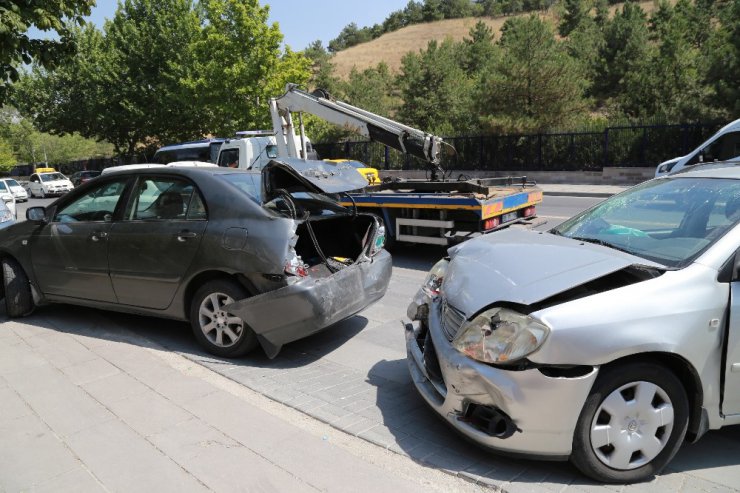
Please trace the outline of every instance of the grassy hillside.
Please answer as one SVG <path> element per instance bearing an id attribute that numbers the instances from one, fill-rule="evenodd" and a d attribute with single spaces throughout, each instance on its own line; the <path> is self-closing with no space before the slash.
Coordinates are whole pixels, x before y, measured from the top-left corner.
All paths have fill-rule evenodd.
<path id="1" fill-rule="evenodd" d="M 480 19 L 484 22 L 498 35 L 502 26 L 509 17 L 502 17 L 492 18 L 475 18 L 451 19 L 429 23 L 413 25 L 394 32 L 388 33 L 372 41 L 358 45 L 336 53 L 332 61 L 336 69 L 335 74 L 341 78 L 346 78 L 353 67 L 362 70 L 375 66 L 381 62 L 385 62 L 390 68 L 392 72 L 397 72 L 401 65 L 401 58 L 410 51 L 416 52 L 426 47 L 431 40 L 443 41 L 447 36 L 458 42 L 467 36 L 470 30 Z M 543 18 L 548 19 L 553 22 L 558 22 L 554 9 L 536 14 Z M 643 10 L 650 13 L 655 9 L 655 3 L 651 0 L 639 2 Z M 621 7 L 620 3 L 611 7 L 611 12 Z M 527 16 L 531 14 L 527 13 L 518 15 Z"/>

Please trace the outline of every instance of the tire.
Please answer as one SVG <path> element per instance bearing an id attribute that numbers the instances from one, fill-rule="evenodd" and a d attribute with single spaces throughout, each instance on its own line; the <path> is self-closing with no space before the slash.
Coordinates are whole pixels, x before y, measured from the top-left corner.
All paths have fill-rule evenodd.
<path id="1" fill-rule="evenodd" d="M 255 349 L 258 343 L 255 333 L 239 318 L 222 311 L 221 307 L 236 300 L 247 298 L 249 295 L 243 287 L 233 281 L 220 279 L 208 282 L 198 289 L 192 300 L 190 310 L 190 320 L 193 332 L 200 345 L 212 354 L 222 357 L 236 357 L 241 356 Z"/>
<path id="2" fill-rule="evenodd" d="M 665 367 L 650 363 L 633 363 L 607 368 L 600 374 L 579 416 L 574 436 L 571 462 L 584 474 L 598 481 L 609 483 L 631 483 L 648 479 L 660 472 L 678 451 L 686 435 L 689 413 L 687 394 L 679 379 Z"/>
<path id="3" fill-rule="evenodd" d="M 34 308 L 34 304 L 31 292 L 30 284 L 27 276 L 20 264 L 13 259 L 7 258 L 2 261 L 3 284 L 5 297 L 6 311 L 9 318 L 20 317 L 30 314 Z"/>

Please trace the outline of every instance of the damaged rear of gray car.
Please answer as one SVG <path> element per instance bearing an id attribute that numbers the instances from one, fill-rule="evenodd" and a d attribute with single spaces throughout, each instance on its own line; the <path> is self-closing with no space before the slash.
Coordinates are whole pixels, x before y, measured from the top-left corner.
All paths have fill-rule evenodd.
<path id="1" fill-rule="evenodd" d="M 0 258 L 3 268 L 3 292 L 9 317 L 23 316 L 44 303 L 65 303 L 190 321 L 197 341 L 211 353 L 229 358 L 243 355 L 261 345 L 269 357 L 275 357 L 283 345 L 316 332 L 353 315 L 383 297 L 391 275 L 391 257 L 383 248 L 385 233 L 378 217 L 340 206 L 336 195 L 364 186 L 366 182 L 353 168 L 341 164 L 288 159 L 272 161 L 260 172 L 211 167 L 164 167 L 115 170 L 79 187 L 47 207 L 32 207 L 27 212 L 28 220 L 0 231 Z"/>
<path id="2" fill-rule="evenodd" d="M 696 440 L 709 429 L 740 423 L 740 178 L 740 168 L 709 165 L 689 173 L 653 180 L 615 196 L 548 232 L 509 229 L 457 246 L 433 268 L 409 309 L 406 334 L 409 369 L 418 390 L 430 406 L 458 431 L 483 446 L 509 453 L 548 459 L 570 459 L 583 473 L 603 482 L 633 482 L 651 477 L 669 462 L 684 440 Z"/>

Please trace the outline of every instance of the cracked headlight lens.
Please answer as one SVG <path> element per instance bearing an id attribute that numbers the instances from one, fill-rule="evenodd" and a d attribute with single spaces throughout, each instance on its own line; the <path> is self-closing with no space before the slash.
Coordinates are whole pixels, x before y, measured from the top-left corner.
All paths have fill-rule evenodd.
<path id="1" fill-rule="evenodd" d="M 531 317 L 506 308 L 493 308 L 482 313 L 463 326 L 453 341 L 453 345 L 457 350 L 471 358 L 484 363 L 503 364 L 519 360 L 536 351 L 542 344 L 549 333 L 549 328 Z"/>

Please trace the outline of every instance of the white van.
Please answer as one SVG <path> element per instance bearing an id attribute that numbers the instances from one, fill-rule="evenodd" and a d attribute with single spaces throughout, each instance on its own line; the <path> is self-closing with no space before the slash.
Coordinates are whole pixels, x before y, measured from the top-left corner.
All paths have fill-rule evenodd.
<path id="1" fill-rule="evenodd" d="M 721 161 L 725 161 L 740 158 L 740 118 L 728 124 L 690 153 L 684 156 L 671 159 L 663 162 L 657 167 L 655 177 L 675 173 L 690 166 L 704 162 Z"/>

